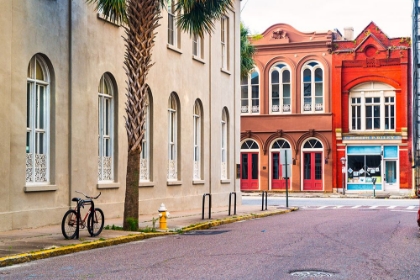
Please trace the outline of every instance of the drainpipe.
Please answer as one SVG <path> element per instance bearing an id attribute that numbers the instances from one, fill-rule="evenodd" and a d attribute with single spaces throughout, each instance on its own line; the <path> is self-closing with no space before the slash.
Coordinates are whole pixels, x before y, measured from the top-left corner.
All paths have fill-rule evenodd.
<path id="1" fill-rule="evenodd" d="M 72 77 L 72 20 L 72 0 L 68 1 L 69 10 L 68 8 L 69 13 L 68 18 L 69 16 L 68 27 L 68 84 L 68 136 L 69 134 L 68 141 L 68 173 L 69 195 L 69 207 L 71 206 L 72 192 L 72 134 Z"/>
<path id="2" fill-rule="evenodd" d="M 209 153 L 208 160 L 209 158 L 209 192 L 211 195 L 212 185 L 212 162 L 210 154 L 211 154 L 212 134 L 212 41 L 212 37 L 210 33 L 209 36 L 209 143 L 208 147 L 210 148 Z"/>

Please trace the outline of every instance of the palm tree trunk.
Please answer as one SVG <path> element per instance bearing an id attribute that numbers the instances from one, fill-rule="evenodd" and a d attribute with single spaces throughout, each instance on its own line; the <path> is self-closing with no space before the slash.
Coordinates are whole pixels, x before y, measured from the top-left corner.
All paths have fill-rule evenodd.
<path id="1" fill-rule="evenodd" d="M 124 209 L 124 219 L 123 224 L 124 229 L 132 229 L 133 224 L 132 221 L 136 221 L 138 228 L 139 202 L 139 193 L 138 189 L 139 183 L 140 156 L 144 134 L 145 113 L 144 112 L 146 97 L 148 90 L 148 86 L 146 83 L 146 78 L 149 70 L 152 66 L 151 59 L 155 36 L 155 30 L 158 26 L 158 21 L 160 18 L 160 8 L 159 0 L 127 0 L 127 24 L 124 26 L 126 35 L 125 37 L 126 47 L 125 59 L 124 64 L 127 77 L 126 128 L 128 140 L 128 154 L 126 182 L 126 191 Z"/>
<path id="2" fill-rule="evenodd" d="M 137 229 L 138 225 L 139 192 L 139 175 L 140 157 L 140 153 L 136 150 L 132 151 L 129 151 L 128 155 L 127 166 L 126 181 L 126 185 L 125 204 L 124 215 L 123 228 L 127 230 L 129 229 Z M 138 224 L 133 228 L 133 223 Z"/>

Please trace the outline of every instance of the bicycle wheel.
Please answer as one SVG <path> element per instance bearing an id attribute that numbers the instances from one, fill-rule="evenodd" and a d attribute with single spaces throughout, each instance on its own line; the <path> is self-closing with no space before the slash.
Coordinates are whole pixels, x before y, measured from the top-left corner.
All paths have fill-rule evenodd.
<path id="1" fill-rule="evenodd" d="M 74 238 L 76 234 L 77 222 L 77 212 L 74 210 L 68 210 L 65 214 L 62 220 L 61 228 L 63 236 L 67 239 L 72 239 Z"/>
<path id="2" fill-rule="evenodd" d="M 100 234 L 104 226 L 104 216 L 103 211 L 99 208 L 95 208 L 95 212 L 89 214 L 87 227 L 88 231 L 92 237 L 96 236 Z"/>

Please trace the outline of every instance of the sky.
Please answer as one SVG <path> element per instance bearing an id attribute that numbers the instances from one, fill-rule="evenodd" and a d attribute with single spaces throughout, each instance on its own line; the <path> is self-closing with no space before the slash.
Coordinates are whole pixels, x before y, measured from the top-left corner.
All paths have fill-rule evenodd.
<path id="1" fill-rule="evenodd" d="M 285 23 L 290 25 L 299 31 L 304 32 L 309 32 L 331 30 L 337 29 L 344 35 L 344 27 L 354 27 L 354 38 L 372 21 L 390 38 L 399 37 L 407 37 L 411 36 L 412 15 L 412 0 L 241 0 L 241 20 L 244 24 L 249 29 L 251 34 L 258 34 L 262 33 L 273 24 L 280 23 Z"/>

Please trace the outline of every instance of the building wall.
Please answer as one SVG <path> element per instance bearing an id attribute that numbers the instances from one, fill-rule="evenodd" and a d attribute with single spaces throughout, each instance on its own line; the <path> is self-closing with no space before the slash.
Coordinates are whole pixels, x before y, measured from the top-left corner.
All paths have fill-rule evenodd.
<path id="1" fill-rule="evenodd" d="M 289 189 L 293 191 L 301 191 L 306 189 L 303 175 L 304 165 L 302 149 L 305 142 L 310 139 L 318 139 L 322 144 L 322 160 L 321 164 L 322 172 L 322 186 L 317 187 L 316 191 L 332 191 L 332 172 L 331 149 L 332 133 L 331 92 L 331 44 L 333 36 L 339 36 L 332 31 L 303 33 L 286 24 L 277 24 L 270 27 L 262 34 L 264 38 L 251 41 L 257 50 L 254 56 L 256 68 L 259 74 L 259 113 L 242 113 L 241 118 L 241 136 L 242 142 L 251 139 L 257 142 L 259 147 L 258 154 L 259 154 L 258 185 L 254 186 L 253 190 L 274 190 L 272 183 L 273 164 L 271 160 L 270 148 L 276 139 L 284 139 L 290 143 L 293 163 L 291 167 L 291 184 Z M 280 61 L 290 66 L 291 78 L 291 93 L 292 97 L 290 113 L 275 114 L 270 111 L 270 69 Z M 305 63 L 315 61 L 319 63 L 323 70 L 323 92 L 324 102 L 322 112 L 315 112 L 309 113 L 303 111 L 302 82 L 303 76 L 302 69 Z"/>
<path id="2" fill-rule="evenodd" d="M 96 205 L 104 210 L 106 218 L 122 217 L 125 191 L 125 178 L 127 155 L 127 138 L 124 125 L 125 105 L 125 73 L 123 69 L 124 49 L 123 28 L 99 18 L 91 6 L 82 1 L 19 1 L 7 1 L 0 13 L 2 27 L 0 47 L 2 51 L 0 58 L 0 90 L 2 99 L 0 125 L 2 130 L 0 145 L 1 158 L 0 162 L 2 179 L 0 184 L 0 230 L 34 227 L 50 224 L 58 224 L 71 203 L 71 198 L 79 195 L 74 191 L 80 191 L 92 195 L 103 192 Z M 200 208 L 203 194 L 213 193 L 213 206 L 227 205 L 230 191 L 240 192 L 235 175 L 235 165 L 239 159 L 238 145 L 239 139 L 239 55 L 236 51 L 239 47 L 239 1 L 235 1 L 234 10 L 229 12 L 229 69 L 221 71 L 220 22 L 215 24 L 214 34 L 205 36 L 203 47 L 204 59 L 193 59 L 191 35 L 180 32 L 180 45 L 178 49 L 168 46 L 167 37 L 168 16 L 164 9 L 152 57 L 154 63 L 147 80 L 153 98 L 152 153 L 152 181 L 140 184 L 140 213 L 157 213 L 160 203 L 165 203 L 169 211 Z M 51 97 L 50 118 L 50 179 L 48 183 L 27 184 L 25 178 L 26 81 L 28 65 L 32 57 L 37 54 L 45 58 L 51 75 L 50 92 Z M 115 145 L 113 159 L 114 177 L 112 182 L 98 182 L 98 83 L 105 72 L 112 77 L 114 88 L 114 141 Z M 179 96 L 178 179 L 175 183 L 168 183 L 167 177 L 168 155 L 168 98 L 173 91 Z M 193 183 L 193 107 L 196 99 L 200 100 L 203 108 L 202 163 L 203 180 Z M 220 174 L 221 152 L 221 121 L 223 107 L 229 112 L 228 180 L 221 180 Z"/>
<path id="3" fill-rule="evenodd" d="M 383 174 L 379 175 L 375 173 L 371 174 L 369 178 L 378 177 L 377 190 L 388 191 L 410 190 L 412 187 L 411 170 L 412 154 L 411 110 L 412 102 L 410 92 L 410 38 L 388 38 L 376 24 L 372 22 L 352 41 L 338 41 L 334 42 L 332 79 L 333 77 L 333 118 L 335 130 L 333 156 L 336 164 L 334 170 L 334 187 L 342 188 L 343 180 L 342 175 L 345 173 L 346 189 L 365 190 L 373 190 L 373 184 L 367 182 L 358 186 L 353 180 L 352 169 L 347 161 L 343 174 L 340 158 L 348 158 L 349 147 L 379 147 L 383 150 L 387 147 L 398 147 L 397 172 L 397 182 L 392 186 L 384 187 L 385 157 L 382 151 L 380 169 Z M 354 130 L 351 126 L 350 97 L 351 92 L 370 83 L 375 87 L 380 87 L 395 92 L 395 129 Z"/>

